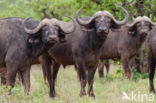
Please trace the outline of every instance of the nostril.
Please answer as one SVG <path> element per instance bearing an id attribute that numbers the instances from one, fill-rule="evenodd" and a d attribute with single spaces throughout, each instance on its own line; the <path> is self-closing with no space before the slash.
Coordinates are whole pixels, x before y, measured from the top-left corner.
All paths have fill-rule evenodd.
<path id="1" fill-rule="evenodd" d="M 100 26 L 99 31 L 102 31 L 102 28 Z"/>
<path id="2" fill-rule="evenodd" d="M 57 40 L 57 36 L 53 35 L 51 35 L 48 37 L 49 41 L 56 41 Z"/>
<path id="3" fill-rule="evenodd" d="M 143 33 L 147 33 L 147 30 L 142 30 L 141 32 Z"/>
<path id="4" fill-rule="evenodd" d="M 108 33 L 109 31 L 107 27 L 99 27 L 98 32 L 103 32 Z"/>
<path id="5" fill-rule="evenodd" d="M 106 28 L 104 28 L 104 31 L 107 33 L 110 31 Z"/>
<path id="6" fill-rule="evenodd" d="M 105 27 L 104 26 L 104 30 L 107 31 L 107 28 Z"/>

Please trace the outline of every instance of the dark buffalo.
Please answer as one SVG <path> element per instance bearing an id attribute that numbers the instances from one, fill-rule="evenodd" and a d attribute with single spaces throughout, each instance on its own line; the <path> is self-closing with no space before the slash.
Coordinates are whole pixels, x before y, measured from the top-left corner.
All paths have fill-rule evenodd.
<path id="1" fill-rule="evenodd" d="M 83 19 L 79 18 L 79 14 L 82 8 L 77 12 L 76 18 L 77 20 L 77 26 L 75 31 L 66 37 L 66 42 L 62 44 L 60 43 L 55 44 L 48 52 L 50 54 L 45 54 L 43 57 L 43 64 L 42 64 L 47 70 L 47 74 L 48 78 L 47 78 L 51 86 L 50 85 L 51 92 L 50 90 L 50 95 L 52 98 L 56 96 L 55 91 L 55 82 L 59 68 L 62 63 L 63 66 L 70 65 L 75 65 L 78 75 L 80 82 L 81 88 L 80 95 L 81 97 L 85 95 L 86 95 L 85 89 L 87 82 L 88 84 L 88 95 L 92 97 L 95 97 L 93 90 L 93 80 L 95 72 L 97 67 L 97 63 L 99 59 L 99 52 L 108 34 L 110 29 L 115 30 L 119 28 L 120 28 L 120 26 L 125 24 L 128 20 L 129 15 L 127 11 L 123 8 L 122 8 L 126 14 L 125 20 L 121 21 L 117 21 L 109 12 L 105 11 L 100 11 L 94 14 L 92 17 Z M 49 67 L 50 69 L 51 59 L 52 61 L 53 66 L 53 70 L 51 73 Z"/>
<path id="2" fill-rule="evenodd" d="M 148 66 L 149 70 L 149 78 L 150 88 L 150 92 L 156 93 L 155 90 L 153 82 L 155 72 L 156 60 L 156 27 L 150 32 L 148 39 L 148 47 L 147 51 L 148 57 L 148 64 L 149 68 Z M 154 24 L 156 25 L 156 23 Z"/>
<path id="3" fill-rule="evenodd" d="M 151 29 L 153 25 L 153 22 L 149 18 L 145 16 L 141 17 L 139 15 L 130 25 L 128 22 L 127 26 L 122 26 L 120 32 L 115 32 L 111 31 L 108 36 L 101 50 L 101 57 L 99 58 L 103 59 L 120 58 L 121 58 L 124 71 L 125 77 L 125 78 L 130 79 L 131 79 L 131 75 L 130 62 L 135 55 L 136 55 L 139 50 L 139 49 L 143 43 L 146 37 L 146 36 Z"/>
<path id="4" fill-rule="evenodd" d="M 25 93 L 28 93 L 31 84 L 26 81 L 30 81 L 30 67 L 33 61 L 37 59 L 38 57 L 44 53 L 58 41 L 63 41 L 66 34 L 70 33 L 74 31 L 76 26 L 75 25 L 71 27 L 64 27 L 63 24 L 56 19 L 45 19 L 40 22 L 38 21 L 31 20 L 20 18 L 6 18 L 8 19 L 4 19 L 0 20 L 0 58 L 1 56 L 0 63 L 0 68 L 6 70 L 7 72 L 7 85 L 13 87 L 14 87 L 16 73 L 19 72 L 22 74 L 21 77 L 22 82 L 24 86 Z M 11 89 L 10 92 L 11 94 Z"/>

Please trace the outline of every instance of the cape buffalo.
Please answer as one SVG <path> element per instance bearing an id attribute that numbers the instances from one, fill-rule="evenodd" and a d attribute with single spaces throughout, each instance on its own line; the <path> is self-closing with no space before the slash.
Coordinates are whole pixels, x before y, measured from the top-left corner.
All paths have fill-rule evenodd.
<path id="1" fill-rule="evenodd" d="M 51 81 L 50 85 L 50 95 L 53 99 L 56 96 L 55 91 L 55 82 L 59 68 L 62 63 L 63 66 L 70 65 L 75 65 L 78 75 L 80 82 L 81 87 L 80 94 L 81 97 L 85 95 L 86 95 L 85 89 L 87 82 L 88 84 L 88 95 L 92 97 L 95 97 L 93 90 L 93 80 L 94 76 L 97 66 L 97 62 L 99 59 L 99 52 L 108 34 L 110 29 L 115 30 L 119 28 L 120 28 L 120 26 L 125 24 L 128 20 L 129 15 L 127 11 L 123 8 L 122 8 L 124 11 L 126 15 L 125 19 L 121 21 L 117 21 L 109 12 L 105 11 L 100 11 L 95 13 L 92 17 L 88 18 L 79 18 L 79 14 L 82 9 L 82 8 L 77 12 L 76 17 L 77 23 L 76 30 L 72 33 L 70 35 L 66 36 L 66 42 L 62 44 L 60 43 L 55 44 L 48 52 L 49 54 L 44 55 L 43 58 L 43 67 L 45 67 L 47 71 L 48 81 Z M 49 73 L 51 73 L 49 68 L 50 68 L 51 61 L 52 59 L 53 69 L 52 74 Z M 50 74 L 51 76 L 53 78 L 50 78 Z"/>
<path id="2" fill-rule="evenodd" d="M 155 90 L 153 82 L 155 72 L 156 60 L 156 26 L 155 27 L 150 33 L 148 39 L 148 46 L 146 47 L 148 47 L 147 51 L 148 57 L 148 65 L 149 67 L 148 66 L 149 70 L 149 78 L 150 88 L 150 92 L 156 93 Z M 156 23 L 154 24 L 156 25 Z"/>
<path id="3" fill-rule="evenodd" d="M 59 20 L 55 19 L 43 19 L 41 22 L 27 19 L 21 18 L 6 18 L 8 19 L 4 19 L 0 20 L 0 58 L 1 56 L 0 63 L 0 67 L 1 69 L 5 69 L 7 72 L 7 85 L 13 87 L 15 82 L 15 77 L 17 73 L 17 71 L 21 73 L 22 74 L 21 76 L 22 82 L 24 86 L 24 90 L 27 95 L 28 91 L 29 93 L 30 83 L 27 83 L 27 81 L 30 81 L 30 67 L 33 61 L 39 57 L 39 56 L 45 52 L 51 47 L 58 41 L 63 41 L 66 33 L 67 34 L 68 34 L 74 31 L 76 26 L 74 22 L 74 26 L 68 26 L 64 27 L 62 23 Z M 8 93 L 11 94 L 11 88 Z M 75 21 L 71 18 L 73 22 Z"/>
<path id="4" fill-rule="evenodd" d="M 143 16 L 144 17 L 138 16 L 132 23 L 128 23 L 125 27 L 125 25 L 121 27 L 121 31 L 119 32 L 115 32 L 111 31 L 108 36 L 104 43 L 102 48 L 101 51 L 101 57 L 99 58 L 103 59 L 120 58 L 121 58 L 124 71 L 125 78 L 130 79 L 131 79 L 131 71 L 129 63 L 130 65 L 130 60 L 136 55 L 139 50 L 139 49 L 144 41 L 146 37 L 146 36 L 151 29 L 153 25 L 153 23 L 149 17 Z"/>

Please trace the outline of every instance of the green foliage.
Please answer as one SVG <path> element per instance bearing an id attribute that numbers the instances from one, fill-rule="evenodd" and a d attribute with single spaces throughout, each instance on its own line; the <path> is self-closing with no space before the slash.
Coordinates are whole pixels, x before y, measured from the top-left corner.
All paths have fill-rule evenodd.
<path id="1" fill-rule="evenodd" d="M 144 79 L 148 78 L 148 74 L 146 73 L 141 73 L 135 72 L 133 75 L 133 80 Z"/>
<path id="2" fill-rule="evenodd" d="M 124 13 L 120 8 L 116 6 L 118 4 L 123 5 L 129 12 L 131 14 L 131 18 L 134 18 L 132 17 L 133 15 L 137 16 L 140 15 L 139 12 L 138 8 L 136 6 L 137 2 L 138 4 L 137 0 L 133 0 L 131 3 L 132 0 L 0 0 L 0 9 L 1 11 L 0 16 L 1 18 L 12 17 L 32 17 L 39 20 L 45 18 L 45 17 L 50 18 L 54 17 L 60 19 L 64 19 L 62 20 L 68 21 L 69 19 L 63 17 L 66 16 L 70 16 L 75 17 L 76 12 L 81 6 L 85 6 L 83 10 L 80 15 L 83 17 L 84 16 L 91 16 L 96 12 L 100 10 L 106 10 L 112 13 L 115 17 L 119 19 L 123 19 L 124 17 Z M 156 21 L 156 17 L 154 16 L 156 11 L 156 2 L 153 2 L 156 0 L 148 0 L 144 0 L 144 7 L 142 8 L 145 12 L 145 15 L 149 15 L 150 17 Z"/>
<path id="3" fill-rule="evenodd" d="M 109 77 L 110 78 L 114 79 L 115 78 L 122 78 L 123 80 L 124 76 L 123 71 L 122 69 L 117 69 L 117 70 L 111 73 Z"/>
<path id="4" fill-rule="evenodd" d="M 116 58 L 114 58 L 113 61 L 115 64 L 120 65 L 122 64 L 120 63 L 122 63 L 120 59 Z"/>

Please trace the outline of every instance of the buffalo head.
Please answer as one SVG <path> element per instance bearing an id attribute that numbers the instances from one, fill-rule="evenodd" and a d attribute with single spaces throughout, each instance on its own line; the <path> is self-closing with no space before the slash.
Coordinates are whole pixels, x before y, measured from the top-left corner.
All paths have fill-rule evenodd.
<path id="1" fill-rule="evenodd" d="M 129 16 L 128 12 L 122 7 L 121 7 L 124 11 L 126 15 L 125 19 L 121 21 L 116 20 L 112 15 L 112 14 L 107 11 L 99 11 L 97 12 L 91 17 L 87 20 L 81 20 L 83 19 L 79 18 L 79 14 L 83 7 L 77 12 L 76 17 L 76 19 L 79 24 L 83 26 L 93 28 L 95 29 L 98 36 L 102 37 L 106 37 L 108 34 L 110 29 L 114 30 L 119 28 L 122 25 L 126 24 L 128 20 Z"/>
<path id="2" fill-rule="evenodd" d="M 138 17 L 131 23 L 127 23 L 127 27 L 129 28 L 129 34 L 138 34 L 146 36 L 148 34 L 149 30 L 151 30 L 153 25 L 154 27 L 156 24 L 156 23 L 152 22 L 151 19 L 146 16 L 141 17 L 140 15 L 139 17 Z"/>
<path id="3" fill-rule="evenodd" d="M 53 18 L 54 19 L 44 19 L 33 29 L 32 30 L 27 28 L 25 24 L 26 21 L 30 19 L 28 18 L 23 21 L 23 25 L 25 32 L 31 35 L 40 34 L 42 42 L 47 43 L 54 43 L 60 41 L 64 41 L 65 34 L 68 34 L 74 31 L 76 27 L 76 24 L 73 18 L 71 17 L 68 18 L 72 19 L 73 24 L 72 26 L 67 28 L 68 27 L 63 27 L 65 26 L 60 23 L 63 23 L 58 20 Z"/>

